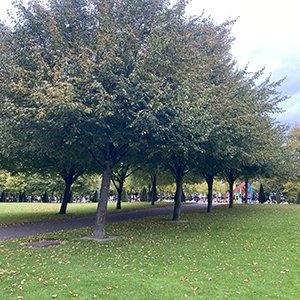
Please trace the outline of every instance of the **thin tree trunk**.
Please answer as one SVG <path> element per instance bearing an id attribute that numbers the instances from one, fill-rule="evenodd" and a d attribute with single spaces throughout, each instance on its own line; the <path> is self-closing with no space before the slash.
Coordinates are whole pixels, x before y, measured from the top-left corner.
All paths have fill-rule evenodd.
<path id="1" fill-rule="evenodd" d="M 18 201 L 19 202 L 23 202 L 22 196 L 22 192 L 19 192 Z"/>
<path id="2" fill-rule="evenodd" d="M 231 178 L 230 177 L 229 184 L 229 208 L 233 208 L 234 204 L 234 199 L 233 190 L 234 180 Z"/>
<path id="3" fill-rule="evenodd" d="M 73 182 L 69 179 L 71 178 L 66 178 L 65 181 L 65 186 L 64 195 L 62 201 L 62 203 L 60 209 L 59 214 L 66 214 L 67 204 L 70 202 L 71 198 L 71 187 Z"/>
<path id="4" fill-rule="evenodd" d="M 208 187 L 208 201 L 207 212 L 210 213 L 212 212 L 212 208 L 213 194 L 213 184 L 214 176 L 207 176 L 206 179 Z"/>
<path id="5" fill-rule="evenodd" d="M 65 189 L 63 198 L 60 199 L 61 204 L 62 202 L 59 214 L 66 214 L 67 205 L 72 199 L 72 193 L 71 189 L 72 185 L 77 179 L 79 176 L 83 174 L 83 171 L 79 171 L 72 167 L 69 169 L 64 169 L 60 174 L 64 180 L 65 182 Z"/>
<path id="6" fill-rule="evenodd" d="M 5 202 L 5 193 L 4 190 L 1 194 L 0 202 Z"/>
<path id="7" fill-rule="evenodd" d="M 176 179 L 176 190 L 174 202 L 174 207 L 173 216 L 172 220 L 174 221 L 178 221 L 180 218 L 181 199 L 182 197 L 182 190 L 183 176 L 178 176 Z"/>
<path id="8" fill-rule="evenodd" d="M 150 202 L 151 200 L 151 184 L 149 184 L 148 187 L 147 197 L 147 201 Z"/>
<path id="9" fill-rule="evenodd" d="M 157 200 L 157 189 L 156 174 L 152 175 L 154 176 L 151 176 L 152 185 L 151 196 L 151 205 L 155 205 L 155 203 Z"/>
<path id="10" fill-rule="evenodd" d="M 121 209 L 122 195 L 123 188 L 123 184 L 120 184 L 118 189 L 117 190 L 117 195 L 118 193 L 117 198 L 117 202 L 116 209 Z"/>
<path id="11" fill-rule="evenodd" d="M 111 160 L 105 162 L 105 169 L 103 172 L 102 181 L 101 185 L 100 196 L 97 209 L 95 227 L 93 233 L 94 238 L 99 239 L 103 239 L 106 237 L 105 230 L 106 214 L 107 210 L 107 206 L 110 188 L 110 184 L 112 176 L 112 167 L 113 165 Z"/>
<path id="12" fill-rule="evenodd" d="M 248 201 L 248 178 L 246 178 L 245 181 L 245 202 L 247 205 Z"/>

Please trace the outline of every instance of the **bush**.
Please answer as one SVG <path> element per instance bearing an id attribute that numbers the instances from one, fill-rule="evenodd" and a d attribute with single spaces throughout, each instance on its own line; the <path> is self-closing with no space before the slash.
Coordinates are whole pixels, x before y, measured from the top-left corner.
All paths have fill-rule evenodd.
<path id="1" fill-rule="evenodd" d="M 259 193 L 259 202 L 261 203 L 265 203 L 267 201 L 264 191 L 262 183 L 260 186 Z"/>
<path id="2" fill-rule="evenodd" d="M 42 198 L 42 202 L 44 203 L 48 203 L 49 201 L 49 199 L 48 195 L 47 190 L 46 190 L 43 195 Z"/>

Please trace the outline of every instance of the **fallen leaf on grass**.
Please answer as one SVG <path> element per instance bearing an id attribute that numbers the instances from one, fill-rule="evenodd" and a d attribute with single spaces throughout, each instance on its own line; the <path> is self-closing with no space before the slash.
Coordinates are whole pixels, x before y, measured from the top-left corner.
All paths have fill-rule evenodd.
<path id="1" fill-rule="evenodd" d="M 78 294 L 75 293 L 71 291 L 68 292 L 70 293 L 72 297 L 78 297 Z"/>

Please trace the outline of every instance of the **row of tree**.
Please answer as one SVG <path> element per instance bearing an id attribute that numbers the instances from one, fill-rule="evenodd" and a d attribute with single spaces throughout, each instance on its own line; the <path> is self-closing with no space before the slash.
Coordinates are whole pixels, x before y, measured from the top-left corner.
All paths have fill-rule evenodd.
<path id="1" fill-rule="evenodd" d="M 188 1 L 180 0 L 171 5 L 168 0 L 49 0 L 42 4 L 38 1 L 31 0 L 26 8 L 21 1 L 15 1 L 16 13 L 9 24 L 0 24 L 1 167 L 5 169 L 45 173 L 59 174 L 65 182 L 64 198 L 60 213 L 65 213 L 70 197 L 72 184 L 83 174 L 102 174 L 102 180 L 94 234 L 95 238 L 105 238 L 105 222 L 107 203 L 112 181 L 120 195 L 126 178 L 139 167 L 151 175 L 151 192 L 153 204 L 157 196 L 156 182 L 158 172 L 169 172 L 176 183 L 176 190 L 173 220 L 179 220 L 183 180 L 198 181 L 200 177 L 205 178 L 209 190 L 208 211 L 212 212 L 212 188 L 214 179 L 221 176 L 228 181 L 230 189 L 230 207 L 233 206 L 233 182 L 239 177 L 244 177 L 246 181 L 259 175 L 285 177 L 290 176 L 290 168 L 286 168 L 294 158 L 285 143 L 284 129 L 273 121 L 272 114 L 279 112 L 278 103 L 286 99 L 277 91 L 282 81 L 274 82 L 263 74 L 263 70 L 254 73 L 239 68 L 229 52 L 233 39 L 230 32 L 234 20 L 215 25 L 212 19 L 202 16 L 190 17 L 184 12 Z"/>

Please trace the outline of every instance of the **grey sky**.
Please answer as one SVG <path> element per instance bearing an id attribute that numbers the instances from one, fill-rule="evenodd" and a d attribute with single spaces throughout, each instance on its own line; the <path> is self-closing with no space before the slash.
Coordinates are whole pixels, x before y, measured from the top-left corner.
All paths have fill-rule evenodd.
<path id="1" fill-rule="evenodd" d="M 299 5 L 297 0 L 279 0 L 275 1 L 269 0 L 253 0 L 249 1 L 233 0 L 192 0 L 188 10 L 190 14 L 198 15 L 205 9 L 205 15 L 211 15 L 214 20 L 219 23 L 228 19 L 238 19 L 233 29 L 233 34 L 236 38 L 232 50 L 233 55 L 237 58 L 238 63 L 242 67 L 248 64 L 251 71 L 255 71 L 265 67 L 266 69 L 266 75 L 272 74 L 272 79 L 276 80 L 287 77 L 281 88 L 284 95 L 291 97 L 281 105 L 286 111 L 276 118 L 284 123 L 291 125 L 300 124 L 300 84 L 299 80 L 300 62 L 300 30 Z"/>
<path id="2" fill-rule="evenodd" d="M 287 77 L 281 89 L 284 95 L 291 96 L 282 106 L 286 111 L 276 118 L 279 120 L 290 125 L 300 124 L 300 84 L 299 80 L 300 62 L 300 19 L 298 16 L 298 1 L 294 0 L 279 0 L 275 1 L 269 0 L 251 0 L 246 1 L 236 0 L 192 0 L 188 8 L 188 13 L 198 15 L 204 10 L 206 15 L 211 15 L 214 20 L 219 23 L 230 18 L 233 19 L 239 18 L 233 29 L 233 34 L 236 39 L 232 49 L 232 52 L 241 67 L 249 63 L 249 69 L 255 71 L 265 67 L 267 76 L 272 72 L 272 79 L 277 80 L 284 77 Z M 4 18 L 6 11 L 10 6 L 11 0 L 0 0 L 0 18 Z"/>

